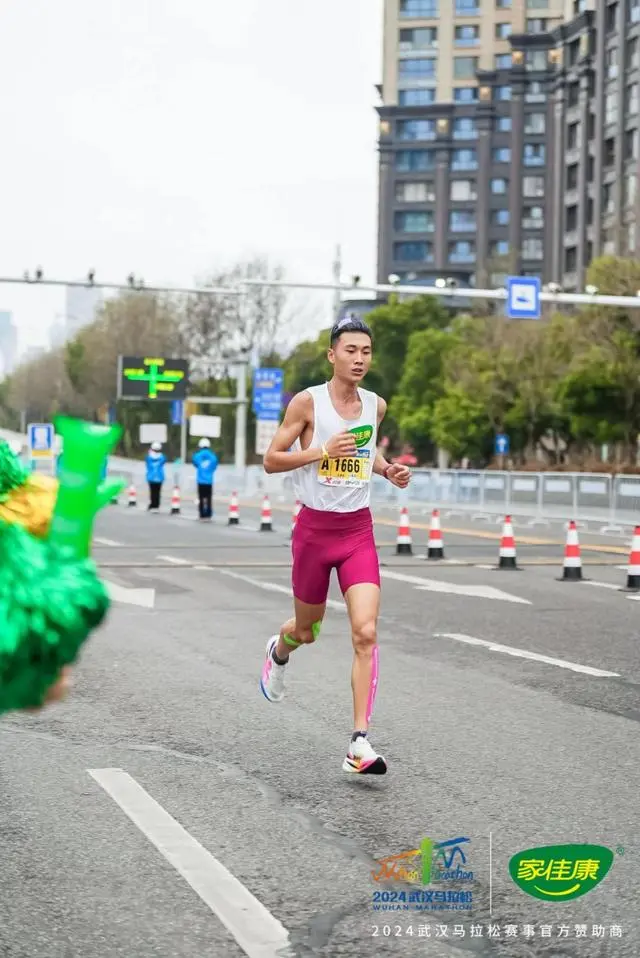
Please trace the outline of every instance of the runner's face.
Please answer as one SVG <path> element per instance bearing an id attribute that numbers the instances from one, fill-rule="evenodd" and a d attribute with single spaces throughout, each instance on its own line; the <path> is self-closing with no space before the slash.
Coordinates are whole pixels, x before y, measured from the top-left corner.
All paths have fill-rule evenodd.
<path id="1" fill-rule="evenodd" d="M 329 350 L 328 357 L 333 366 L 336 377 L 344 381 L 352 383 L 360 382 L 368 371 L 371 363 L 372 355 L 371 339 L 366 333 L 358 332 L 348 332 L 341 335 L 334 348 Z"/>

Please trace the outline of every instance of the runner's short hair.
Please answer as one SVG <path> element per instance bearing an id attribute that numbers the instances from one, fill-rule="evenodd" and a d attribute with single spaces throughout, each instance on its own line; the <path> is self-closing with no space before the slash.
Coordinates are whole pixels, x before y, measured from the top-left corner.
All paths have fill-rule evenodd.
<path id="1" fill-rule="evenodd" d="M 372 341 L 373 339 L 372 332 L 369 326 L 360 318 L 354 314 L 351 314 L 338 321 L 331 329 L 330 339 L 331 347 L 335 345 L 342 334 L 349 332 L 359 332 L 364 333 L 369 336 Z"/>

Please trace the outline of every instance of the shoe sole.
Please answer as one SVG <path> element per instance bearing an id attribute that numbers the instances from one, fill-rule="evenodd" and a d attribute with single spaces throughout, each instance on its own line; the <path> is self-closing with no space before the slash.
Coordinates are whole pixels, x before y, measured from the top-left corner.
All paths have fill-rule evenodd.
<path id="1" fill-rule="evenodd" d="M 283 700 L 284 696 L 284 692 L 280 697 L 275 699 L 270 697 L 269 696 L 266 691 L 261 676 L 260 683 L 260 688 L 265 699 L 272 704 L 277 704 Z M 266 654 L 265 658 L 270 654 L 270 650 L 272 646 L 273 642 L 273 637 L 268 640 L 266 650 Z"/>
<path id="2" fill-rule="evenodd" d="M 345 759 L 342 766 L 342 770 L 348 774 L 363 775 L 383 775 L 387 773 L 387 764 L 385 760 L 382 756 L 378 756 L 374 762 L 363 770 L 356 769 Z"/>

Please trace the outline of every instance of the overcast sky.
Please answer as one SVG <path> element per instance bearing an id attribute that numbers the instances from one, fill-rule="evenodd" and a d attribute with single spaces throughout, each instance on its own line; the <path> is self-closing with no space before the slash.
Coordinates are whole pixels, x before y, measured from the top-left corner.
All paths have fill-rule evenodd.
<path id="1" fill-rule="evenodd" d="M 93 266 L 99 278 L 121 281 L 132 270 L 150 282 L 189 283 L 212 266 L 229 264 L 255 252 L 282 262 L 291 278 L 329 280 L 335 243 L 342 243 L 346 273 L 374 280 L 376 225 L 376 85 L 381 79 L 382 0 L 324 0 L 316 5 L 300 0 L 67 0 L 4 0 L 0 5 L 0 191 L 0 275 L 18 275 L 41 264 L 48 275 L 79 279 Z M 0 309 L 14 309 L 22 344 L 46 342 L 48 325 L 65 309 L 63 295 L 0 285 Z"/>

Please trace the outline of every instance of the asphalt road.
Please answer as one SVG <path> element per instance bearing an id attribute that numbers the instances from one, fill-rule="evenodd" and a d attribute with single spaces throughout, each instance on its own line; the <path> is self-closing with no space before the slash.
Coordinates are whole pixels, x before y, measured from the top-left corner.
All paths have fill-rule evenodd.
<path id="1" fill-rule="evenodd" d="M 273 533 L 258 532 L 259 512 L 243 503 L 240 527 L 227 527 L 225 503 L 213 523 L 197 523 L 191 502 L 178 517 L 113 506 L 99 517 L 94 552 L 115 597 L 109 621 L 85 648 L 69 700 L 38 715 L 10 715 L 1 722 L 0 800 L 3 853 L 0 883 L 0 955 L 10 958 L 125 958 L 229 956 L 431 956 L 637 958 L 640 948 L 638 795 L 640 790 L 640 603 L 624 591 L 627 541 L 582 533 L 585 582 L 561 582 L 564 529 L 515 528 L 521 571 L 495 571 L 500 528 L 443 519 L 446 562 L 424 561 L 428 516 L 415 516 L 413 556 L 395 557 L 395 517 L 383 512 L 377 530 L 383 569 L 380 684 L 371 738 L 389 760 L 389 775 L 379 779 L 346 779 L 340 769 L 351 729 L 350 644 L 337 588 L 319 642 L 292 658 L 287 699 L 277 707 L 264 700 L 258 685 L 265 642 L 289 613 L 289 506 L 274 502 Z M 374 910 L 374 893 L 409 893 L 415 886 L 373 880 L 381 858 L 418 848 L 426 836 L 438 841 L 461 837 L 472 879 L 456 887 L 472 891 L 471 911 Z M 522 892 L 509 876 L 509 859 L 523 849 L 565 843 L 598 843 L 614 850 L 613 866 L 601 885 L 569 903 L 541 901 Z"/>

